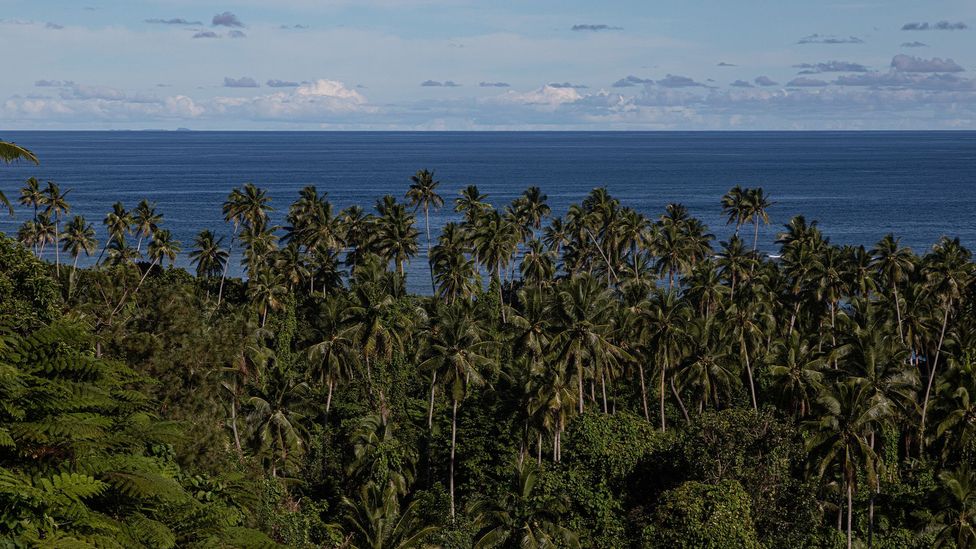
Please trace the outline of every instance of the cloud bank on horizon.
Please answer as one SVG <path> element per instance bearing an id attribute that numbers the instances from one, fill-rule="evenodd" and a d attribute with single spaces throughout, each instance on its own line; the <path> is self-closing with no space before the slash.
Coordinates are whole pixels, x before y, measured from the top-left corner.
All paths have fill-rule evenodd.
<path id="1" fill-rule="evenodd" d="M 92 128 L 303 129 L 976 129 L 976 7 L 968 0 L 937 0 L 925 3 L 891 0 L 884 10 L 841 0 L 830 11 L 804 1 L 726 3 L 716 0 L 651 7 L 636 0 L 613 0 L 598 6 L 583 0 L 541 0 L 532 4 L 503 2 L 481 5 L 453 0 L 326 2 L 287 0 L 267 5 L 250 0 L 236 2 L 159 3 L 143 12 L 117 0 L 107 0 L 99 10 L 87 10 L 65 0 L 54 0 L 46 6 L 23 3 L 7 9 L 0 23 L 0 47 L 31 60 L 0 81 L 0 126 L 10 129 Z"/>

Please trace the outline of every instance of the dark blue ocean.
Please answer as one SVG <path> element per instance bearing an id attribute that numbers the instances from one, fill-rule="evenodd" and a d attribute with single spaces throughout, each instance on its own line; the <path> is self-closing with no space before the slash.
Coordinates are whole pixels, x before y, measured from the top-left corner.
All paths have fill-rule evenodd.
<path id="1" fill-rule="evenodd" d="M 14 201 L 22 181 L 30 176 L 53 181 L 70 190 L 71 214 L 83 214 L 105 238 L 101 221 L 116 200 L 131 208 L 143 197 L 155 202 L 165 217 L 163 224 L 188 248 L 194 234 L 205 227 L 230 234 L 222 219 L 221 205 L 231 188 L 250 181 L 269 190 L 279 220 L 301 187 L 311 184 L 326 192 L 337 209 L 355 203 L 370 208 L 384 193 L 403 197 L 412 174 L 421 167 L 435 170 L 448 206 L 432 216 L 432 229 L 458 217 L 450 206 L 461 187 L 476 183 L 497 207 L 504 205 L 529 185 L 541 186 L 557 215 L 597 186 L 605 186 L 624 203 L 656 219 L 668 202 L 680 202 L 705 221 L 720 240 L 731 234 L 718 206 L 721 195 L 733 185 L 763 186 L 776 203 L 770 210 L 772 224 L 760 231 L 761 248 L 773 251 L 775 235 L 794 214 L 817 220 L 833 242 L 871 245 L 890 231 L 918 252 L 924 252 L 943 235 L 959 236 L 968 247 L 976 248 L 976 132 L 964 132 L 613 132 L 505 133 L 241 132 L 2 132 L 0 138 L 26 146 L 40 157 L 41 166 L 0 166 L 0 188 Z M 409 277 L 411 290 L 429 292 L 425 258 L 414 258 Z M 15 218 L 0 218 L 0 230 L 10 234 L 31 214 L 22 207 Z"/>

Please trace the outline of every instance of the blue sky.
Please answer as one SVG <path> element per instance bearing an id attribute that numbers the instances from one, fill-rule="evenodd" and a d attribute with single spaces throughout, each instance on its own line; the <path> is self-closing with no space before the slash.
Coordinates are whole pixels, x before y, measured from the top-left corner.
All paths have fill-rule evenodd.
<path id="1" fill-rule="evenodd" d="M 260 129 L 938 129 L 976 129 L 976 1 L 928 1 L 648 1 L 297 0 L 218 2 L 186 0 L 135 2 L 84 0 L 0 0 L 0 46 L 12 61 L 0 82 L 0 127 L 11 129 L 121 129 L 125 128 Z"/>

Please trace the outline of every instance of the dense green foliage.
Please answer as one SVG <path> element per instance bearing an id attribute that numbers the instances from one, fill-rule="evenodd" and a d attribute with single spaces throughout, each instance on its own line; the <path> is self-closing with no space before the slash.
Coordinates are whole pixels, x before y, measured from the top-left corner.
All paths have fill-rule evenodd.
<path id="1" fill-rule="evenodd" d="M 13 240 L 0 236 L 0 513 L 0 531 L 14 546 L 81 544 L 104 546 L 283 545 L 297 547 L 835 547 L 858 543 L 889 547 L 969 546 L 974 542 L 976 338 L 973 262 L 958 240 L 944 239 L 920 257 L 888 235 L 873 248 L 832 245 L 815 224 L 797 216 L 784 226 L 775 258 L 758 253 L 758 225 L 769 222 L 770 199 L 759 189 L 734 188 L 720 201 L 735 234 L 720 243 L 678 203 L 652 221 L 598 189 L 555 218 L 536 187 L 500 210 L 473 186 L 453 201 L 458 216 L 434 242 L 426 229 L 430 211 L 445 206 L 432 171 L 414 175 L 404 203 L 389 195 L 376 202 L 374 214 L 354 205 L 339 212 L 313 187 L 305 188 L 278 221 L 266 192 L 251 183 L 232 191 L 222 208 L 233 236 L 205 229 L 187 247 L 173 238 L 153 203 L 115 204 L 103 221 L 110 239 L 96 243 L 89 222 L 71 214 L 67 191 L 31 179 L 20 192 L 20 203 L 34 212 Z M 429 270 L 435 297 L 408 294 L 402 272 L 422 248 L 430 259 L 410 267 Z M 247 278 L 228 278 L 228 262 L 240 256 Z M 172 265 L 183 254 L 194 274 Z M 76 267 L 83 254 L 96 259 L 92 267 Z"/>

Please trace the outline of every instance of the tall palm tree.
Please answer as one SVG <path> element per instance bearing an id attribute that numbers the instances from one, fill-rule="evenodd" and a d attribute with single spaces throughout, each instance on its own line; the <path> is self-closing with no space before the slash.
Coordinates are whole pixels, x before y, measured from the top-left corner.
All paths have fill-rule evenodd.
<path id="1" fill-rule="evenodd" d="M 870 252 L 871 258 L 870 265 L 876 269 L 882 280 L 886 282 L 890 288 L 896 311 L 899 337 L 904 340 L 902 325 L 902 315 L 898 288 L 914 270 L 915 266 L 913 253 L 910 248 L 899 246 L 899 240 L 890 233 L 882 238 Z"/>
<path id="2" fill-rule="evenodd" d="M 969 250 L 962 246 L 958 238 L 952 239 L 944 237 L 925 258 L 924 270 L 929 291 L 935 298 L 943 313 L 939 337 L 934 358 L 931 365 L 922 408 L 920 426 L 920 440 L 924 440 L 927 411 L 932 388 L 936 375 L 950 315 L 956 302 L 960 300 L 963 292 L 971 282 L 974 270 Z"/>
<path id="3" fill-rule="evenodd" d="M 753 188 L 746 191 L 747 212 L 754 225 L 754 242 L 753 251 L 757 251 L 758 241 L 759 224 L 761 220 L 765 225 L 769 225 L 768 209 L 774 204 L 766 194 L 762 188 Z"/>
<path id="4" fill-rule="evenodd" d="M 414 226 L 415 216 L 407 212 L 403 204 L 397 203 L 393 196 L 388 196 L 377 202 L 377 210 L 381 214 L 376 224 L 376 252 L 387 260 L 393 262 L 399 275 L 403 275 L 405 271 L 404 264 L 417 253 L 419 232 Z"/>
<path id="5" fill-rule="evenodd" d="M 580 544 L 578 536 L 570 529 L 560 524 L 561 514 L 569 508 L 566 499 L 542 500 L 536 496 L 536 488 L 539 478 L 539 468 L 530 461 L 524 460 L 515 464 L 513 482 L 502 494 L 500 498 L 482 496 L 470 506 L 469 513 L 479 531 L 473 547 L 477 549 L 488 549 L 496 547 L 518 547 L 524 549 L 545 549 L 553 547 L 579 548 Z"/>
<path id="6" fill-rule="evenodd" d="M 103 224 L 106 226 L 108 237 L 96 263 L 101 261 L 102 256 L 112 243 L 120 243 L 124 242 L 126 235 L 131 235 L 134 219 L 131 213 L 125 209 L 121 202 L 114 202 L 112 211 L 104 217 Z"/>
<path id="7" fill-rule="evenodd" d="M 374 291 L 366 284 L 355 284 L 351 293 L 352 302 L 346 310 L 348 321 L 355 325 L 354 337 L 366 370 L 367 381 L 371 395 L 379 396 L 379 413 L 385 419 L 389 413 L 382 382 L 376 390 L 371 369 L 377 359 L 384 360 L 391 359 L 395 350 L 402 348 L 402 336 L 403 326 L 390 326 L 389 312 L 396 302 L 391 295 Z"/>
<path id="8" fill-rule="evenodd" d="M 306 383 L 298 381 L 293 374 L 276 367 L 271 369 L 261 386 L 252 388 L 253 394 L 245 401 L 249 410 L 245 417 L 252 448 L 256 454 L 269 464 L 272 477 L 277 477 L 280 469 L 287 470 L 298 466 L 305 451 L 305 430 L 303 424 L 306 418 L 305 411 L 307 406 L 309 389 Z"/>
<path id="9" fill-rule="evenodd" d="M 444 205 L 444 199 L 435 191 L 441 182 L 434 180 L 434 172 L 423 168 L 410 178 L 412 182 L 405 196 L 416 209 L 422 207 L 424 211 L 428 264 L 430 272 L 432 291 L 436 291 L 434 280 L 433 263 L 431 255 L 431 238 L 429 220 L 429 212 L 430 208 L 438 209 Z"/>
<path id="10" fill-rule="evenodd" d="M 420 369 L 432 371 L 432 376 L 440 379 L 440 383 L 452 403 L 452 419 L 449 476 L 449 485 L 451 518 L 455 518 L 455 461 L 457 430 L 457 410 L 472 386 L 481 386 L 484 382 L 484 373 L 495 364 L 488 355 L 494 343 L 487 339 L 479 322 L 471 316 L 465 304 L 443 308 L 436 317 L 436 329 L 432 330 L 428 346 L 427 357 L 420 365 Z"/>
<path id="11" fill-rule="evenodd" d="M 59 258 L 60 244 L 60 221 L 63 215 L 70 211 L 70 206 L 66 199 L 70 189 L 62 193 L 59 186 L 54 181 L 48 181 L 47 186 L 44 191 L 43 205 L 45 206 L 45 213 L 49 216 L 53 214 L 55 231 L 54 238 L 54 243 L 56 259 L 56 271 L 59 275 L 60 262 Z"/>
<path id="12" fill-rule="evenodd" d="M 963 463 L 958 469 L 940 472 L 939 477 L 943 487 L 941 495 L 943 509 L 937 516 L 939 529 L 936 536 L 936 547 L 971 547 L 976 541 L 976 526 L 974 526 L 974 517 L 976 517 L 976 474 L 967 463 Z"/>
<path id="13" fill-rule="evenodd" d="M 33 208 L 33 219 L 37 221 L 39 207 L 44 203 L 44 194 L 40 187 L 40 184 L 36 177 L 31 177 L 26 180 L 24 187 L 23 186 L 20 191 L 19 204 Z"/>
<path id="14" fill-rule="evenodd" d="M 260 266 L 247 281 L 247 294 L 251 302 L 256 306 L 261 317 L 261 327 L 266 326 L 268 314 L 271 310 L 277 310 L 282 307 L 287 290 L 279 274 L 271 268 L 266 266 Z"/>
<path id="15" fill-rule="evenodd" d="M 661 431 L 665 432 L 667 427 L 665 410 L 666 390 L 666 382 L 669 378 L 668 370 L 679 362 L 685 350 L 687 342 L 687 325 L 690 319 L 691 312 L 686 301 L 682 300 L 676 290 L 657 291 L 649 305 L 642 308 L 643 328 L 640 337 L 644 345 L 657 350 L 652 356 L 657 361 L 659 373 L 659 410 Z M 673 374 L 670 379 L 672 391 L 687 419 L 687 412 L 674 385 Z"/>
<path id="16" fill-rule="evenodd" d="M 845 490 L 847 518 L 846 525 L 848 549 L 853 546 L 853 491 L 860 472 L 864 473 L 872 488 L 877 487 L 877 455 L 871 447 L 868 436 L 892 411 L 886 402 L 873 399 L 871 390 L 866 385 L 848 381 L 838 381 L 818 399 L 821 410 L 819 418 L 810 422 L 811 433 L 807 440 L 807 449 L 816 456 L 816 469 L 818 476 L 822 478 L 830 468 L 836 468 L 841 478 Z"/>
<path id="17" fill-rule="evenodd" d="M 87 256 L 91 255 L 97 247 L 97 243 L 95 239 L 95 231 L 92 225 L 86 222 L 83 216 L 74 216 L 65 226 L 63 237 L 64 242 L 63 251 L 69 253 L 73 259 L 72 268 L 72 277 L 76 273 L 79 256 L 83 253 Z"/>
<path id="18" fill-rule="evenodd" d="M 229 257 L 228 251 L 221 247 L 224 237 L 217 237 L 211 230 L 204 230 L 196 235 L 189 257 L 192 265 L 196 266 L 195 272 L 197 277 L 203 279 L 210 279 L 223 272 Z M 209 297 L 209 285 L 207 292 Z"/>
<path id="19" fill-rule="evenodd" d="M 495 209 L 483 211 L 474 229 L 472 237 L 472 243 L 475 257 L 478 261 L 491 275 L 493 282 L 497 285 L 499 300 L 503 307 L 504 299 L 502 293 L 502 272 L 511 260 L 517 248 L 518 240 L 518 234 L 512 224 Z"/>
<path id="20" fill-rule="evenodd" d="M 736 185 L 727 192 L 721 199 L 722 212 L 727 216 L 727 224 L 735 223 L 735 229 L 734 236 L 738 236 L 739 229 L 749 218 L 749 211 L 747 203 L 747 190 L 744 190 L 740 185 Z"/>
<path id="21" fill-rule="evenodd" d="M 132 221 L 134 230 L 138 237 L 136 250 L 141 253 L 141 245 L 144 238 L 150 238 L 156 233 L 163 218 L 162 214 L 158 213 L 154 204 L 145 199 L 141 200 L 132 213 Z"/>
<path id="22" fill-rule="evenodd" d="M 163 265 L 167 259 L 172 265 L 181 250 L 181 246 L 180 242 L 173 239 L 169 230 L 163 229 L 157 229 L 152 235 L 152 239 L 148 247 L 148 255 L 151 260 L 151 262 L 133 293 L 137 291 L 152 270 L 158 265 Z"/>
<path id="23" fill-rule="evenodd" d="M 587 378 L 595 380 L 595 374 L 604 368 L 618 363 L 626 354 L 610 339 L 614 329 L 613 320 L 614 303 L 608 290 L 596 279 L 589 275 L 580 275 L 564 283 L 554 296 L 553 315 L 554 334 L 550 343 L 551 352 L 558 362 L 564 364 L 577 383 L 579 414 L 584 412 L 584 383 Z M 603 408 L 608 409 L 604 390 Z"/>
<path id="24" fill-rule="evenodd" d="M 309 375 L 328 387 L 325 405 L 325 415 L 329 414 L 335 385 L 349 379 L 353 376 L 357 352 L 354 340 L 355 336 L 355 326 L 350 323 L 345 311 L 346 303 L 338 298 L 328 298 L 321 302 L 314 320 L 314 342 L 305 349 L 310 361 Z"/>
<path id="25" fill-rule="evenodd" d="M 460 192 L 459 198 L 455 199 L 455 211 L 464 214 L 465 220 L 468 225 L 473 224 L 483 211 L 489 207 L 486 201 L 487 195 L 481 193 L 476 185 L 469 185 Z"/>
<path id="26" fill-rule="evenodd" d="M 418 549 L 428 546 L 427 538 L 438 530 L 435 526 L 425 524 L 419 516 L 421 500 L 415 499 L 402 509 L 396 490 L 391 485 L 380 485 L 370 482 L 360 487 L 357 501 L 343 497 L 342 504 L 346 511 L 345 522 L 349 525 L 356 547 L 372 549 Z"/>

